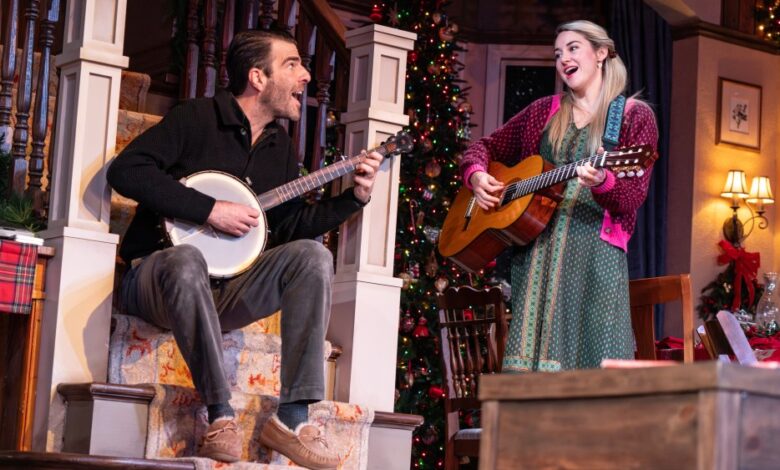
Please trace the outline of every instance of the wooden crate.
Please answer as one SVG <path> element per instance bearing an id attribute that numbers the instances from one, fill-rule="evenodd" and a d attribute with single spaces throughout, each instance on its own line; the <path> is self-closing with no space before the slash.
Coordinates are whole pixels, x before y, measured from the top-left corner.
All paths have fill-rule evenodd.
<path id="1" fill-rule="evenodd" d="M 736 469 L 780 469 L 780 371 L 750 368 L 732 364 L 707 362 L 694 364 L 642 369 L 616 369 L 487 376 L 481 378 L 480 391 L 482 410 L 481 470 L 506 469 L 687 469 L 713 470 Z"/>

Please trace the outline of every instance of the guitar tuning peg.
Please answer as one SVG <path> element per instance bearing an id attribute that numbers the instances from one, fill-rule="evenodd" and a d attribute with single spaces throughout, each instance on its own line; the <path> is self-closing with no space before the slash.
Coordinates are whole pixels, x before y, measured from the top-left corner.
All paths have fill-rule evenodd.
<path id="1" fill-rule="evenodd" d="M 636 176 L 640 177 L 644 175 L 644 170 L 641 169 L 636 172 Z"/>
<path id="2" fill-rule="evenodd" d="M 629 170 L 631 171 L 628 171 L 627 176 L 629 177 L 633 177 L 635 176 L 635 172 L 633 170 Z"/>
<path id="3" fill-rule="evenodd" d="M 621 171 L 617 173 L 617 177 L 620 178 L 624 178 L 626 175 L 627 174 L 623 171 Z"/>

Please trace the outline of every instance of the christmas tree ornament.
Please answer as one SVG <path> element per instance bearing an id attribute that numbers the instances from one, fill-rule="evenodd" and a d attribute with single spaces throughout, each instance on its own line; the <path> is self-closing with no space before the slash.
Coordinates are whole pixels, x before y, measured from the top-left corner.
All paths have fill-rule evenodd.
<path id="1" fill-rule="evenodd" d="M 460 105 L 460 111 L 464 113 L 471 113 L 472 111 L 472 105 L 467 101 L 463 101 Z"/>
<path id="2" fill-rule="evenodd" d="M 408 388 L 412 387 L 414 385 L 415 379 L 415 374 L 411 365 L 411 361 L 410 361 L 407 368 L 405 375 L 406 384 Z"/>
<path id="3" fill-rule="evenodd" d="M 449 283 L 449 282 L 446 277 L 443 276 L 439 276 L 434 283 L 436 289 L 439 293 L 443 293 L 446 288 L 448 287 Z"/>
<path id="4" fill-rule="evenodd" d="M 441 21 L 443 17 L 443 14 L 439 11 L 435 11 L 431 16 L 432 20 L 434 24 L 439 24 Z"/>
<path id="5" fill-rule="evenodd" d="M 427 240 L 435 245 L 438 241 L 439 235 L 441 230 L 439 228 L 428 226 L 423 227 L 423 232 Z"/>
<path id="6" fill-rule="evenodd" d="M 450 207 L 451 201 L 451 200 L 449 197 L 445 196 L 446 197 L 442 197 L 441 201 L 442 207 L 446 208 Z"/>
<path id="7" fill-rule="evenodd" d="M 381 6 L 379 4 L 375 3 L 373 5 L 371 13 L 369 15 L 369 19 L 376 23 L 380 22 L 383 18 Z"/>
<path id="8" fill-rule="evenodd" d="M 421 226 L 423 223 L 425 214 L 424 212 L 420 212 L 417 214 L 416 221 L 415 219 L 416 226 Z"/>
<path id="9" fill-rule="evenodd" d="M 422 139 L 421 143 L 423 150 L 425 153 L 430 152 L 433 148 L 433 142 L 428 138 L 426 137 Z"/>
<path id="10" fill-rule="evenodd" d="M 425 174 L 431 178 L 435 178 L 439 176 L 441 172 L 441 167 L 435 159 L 428 162 L 425 167 Z"/>
<path id="11" fill-rule="evenodd" d="M 403 333 L 407 334 L 411 332 L 415 327 L 415 321 L 413 317 L 407 312 L 404 316 L 401 321 L 400 328 Z"/>
<path id="12" fill-rule="evenodd" d="M 449 25 L 445 26 L 444 26 L 439 29 L 439 37 L 442 41 L 446 42 L 450 42 L 454 41 L 455 33 Z"/>
<path id="13" fill-rule="evenodd" d="M 431 252 L 425 266 L 425 271 L 428 277 L 434 277 L 437 275 L 439 267 L 434 251 Z"/>
<path id="14" fill-rule="evenodd" d="M 437 441 L 439 437 L 439 430 L 433 425 L 427 428 L 421 439 L 424 444 L 430 445 Z"/>
<path id="15" fill-rule="evenodd" d="M 416 50 L 414 50 L 409 52 L 407 57 L 409 62 L 413 63 L 417 61 L 418 57 L 418 54 Z"/>
<path id="16" fill-rule="evenodd" d="M 444 389 L 439 385 L 431 385 L 428 390 L 428 395 L 431 399 L 436 400 L 441 399 L 444 395 Z"/>
<path id="17" fill-rule="evenodd" d="M 333 110 L 329 110 L 326 116 L 326 122 L 325 120 L 326 126 L 327 128 L 331 128 L 335 126 L 338 122 L 338 120 Z"/>
<path id="18" fill-rule="evenodd" d="M 417 321 L 417 325 L 413 331 L 413 336 L 416 338 L 426 338 L 430 336 L 430 332 L 427 326 L 427 319 L 423 316 Z M 427 374 L 422 374 L 425 375 Z"/>
<path id="19" fill-rule="evenodd" d="M 412 275 L 407 272 L 400 272 L 399 277 L 402 281 L 402 289 L 404 290 L 409 289 L 413 280 L 413 279 Z"/>
<path id="20" fill-rule="evenodd" d="M 418 279 L 420 275 L 420 263 L 415 261 L 410 264 L 409 270 L 408 272 L 412 275 L 413 279 Z"/>

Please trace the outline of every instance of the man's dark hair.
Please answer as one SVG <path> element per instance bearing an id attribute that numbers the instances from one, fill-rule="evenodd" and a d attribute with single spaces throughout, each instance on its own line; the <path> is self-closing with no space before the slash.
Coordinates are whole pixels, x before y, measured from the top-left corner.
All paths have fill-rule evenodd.
<path id="1" fill-rule="evenodd" d="M 281 40 L 296 44 L 295 40 L 287 31 L 271 29 L 272 30 L 253 30 L 243 31 L 235 35 L 228 49 L 226 60 L 226 67 L 229 79 L 228 87 L 233 95 L 239 95 L 245 91 L 248 83 L 248 73 L 251 68 L 260 68 L 267 76 L 271 76 L 271 47 L 273 40 Z"/>

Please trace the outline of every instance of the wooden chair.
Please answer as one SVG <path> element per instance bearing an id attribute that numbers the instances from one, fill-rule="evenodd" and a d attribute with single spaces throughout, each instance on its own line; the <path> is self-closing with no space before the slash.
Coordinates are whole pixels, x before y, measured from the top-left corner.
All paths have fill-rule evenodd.
<path id="1" fill-rule="evenodd" d="M 633 280 L 629 281 L 629 290 L 632 324 L 637 344 L 636 359 L 645 359 L 652 360 L 656 359 L 654 319 L 654 305 L 677 300 L 681 302 L 684 350 L 684 363 L 693 363 L 694 350 L 693 335 L 693 308 L 689 274 L 682 274 Z"/>
<path id="2" fill-rule="evenodd" d="M 481 429 L 460 429 L 460 411 L 479 409 L 478 384 L 480 375 L 500 372 L 504 353 L 507 328 L 501 289 L 497 287 L 485 290 L 477 290 L 470 287 L 452 287 L 437 295 L 439 310 L 441 350 L 443 366 L 445 421 L 445 470 L 458 469 L 461 457 L 478 457 Z"/>

